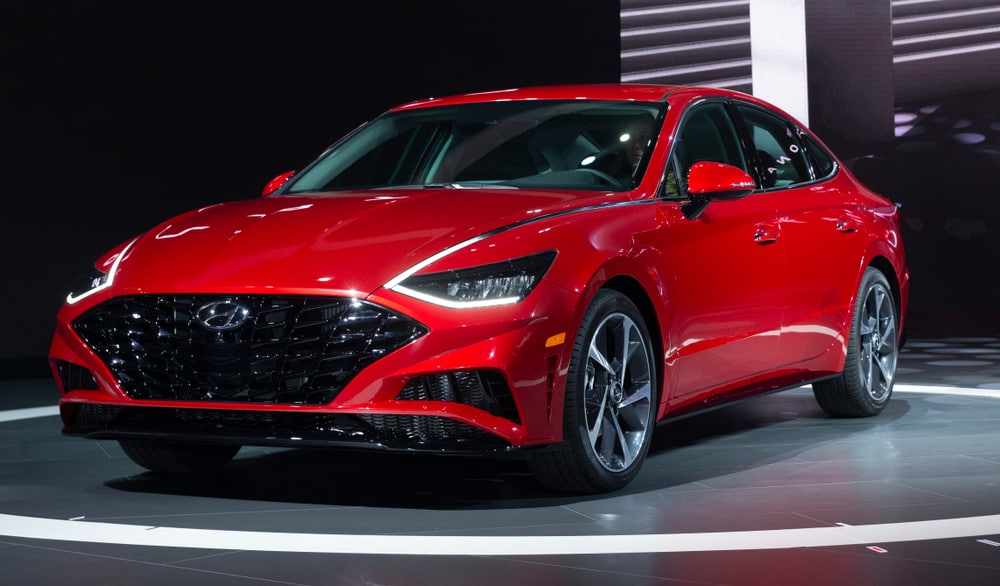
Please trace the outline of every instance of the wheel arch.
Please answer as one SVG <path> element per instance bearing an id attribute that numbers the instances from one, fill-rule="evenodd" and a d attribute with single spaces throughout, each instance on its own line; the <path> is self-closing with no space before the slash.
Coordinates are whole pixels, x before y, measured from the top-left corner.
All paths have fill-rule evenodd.
<path id="1" fill-rule="evenodd" d="M 894 306 L 896 314 L 897 323 L 902 324 L 903 313 L 902 294 L 901 285 L 895 268 L 887 257 L 879 255 L 872 258 L 867 266 L 877 269 L 883 274 L 889 283 L 893 298 Z"/>

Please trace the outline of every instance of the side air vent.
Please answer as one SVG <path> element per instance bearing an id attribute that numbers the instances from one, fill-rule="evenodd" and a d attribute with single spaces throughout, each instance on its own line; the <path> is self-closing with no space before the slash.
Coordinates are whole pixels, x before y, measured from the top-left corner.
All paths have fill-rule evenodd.
<path id="1" fill-rule="evenodd" d="M 57 360 L 56 365 L 63 391 L 68 392 L 75 390 L 99 390 L 98 384 L 90 370 L 80 365 L 66 361 L 61 360 Z"/>
<path id="2" fill-rule="evenodd" d="M 520 424 L 520 419 L 515 402 L 504 377 L 498 372 L 486 370 L 473 370 L 471 371 L 456 371 L 419 377 L 410 381 L 397 396 L 398 400 L 438 401 L 453 402 L 469 405 Z"/>

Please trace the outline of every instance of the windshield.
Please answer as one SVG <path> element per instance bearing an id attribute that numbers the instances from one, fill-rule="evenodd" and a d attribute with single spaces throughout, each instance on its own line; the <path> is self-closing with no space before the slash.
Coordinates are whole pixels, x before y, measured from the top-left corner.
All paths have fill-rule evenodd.
<path id="1" fill-rule="evenodd" d="M 528 100 L 454 105 L 389 112 L 338 143 L 291 181 L 283 194 L 409 186 L 454 187 L 487 187 L 601 190 L 627 191 L 637 185 L 658 130 L 664 104 L 629 101 L 542 101 Z"/>

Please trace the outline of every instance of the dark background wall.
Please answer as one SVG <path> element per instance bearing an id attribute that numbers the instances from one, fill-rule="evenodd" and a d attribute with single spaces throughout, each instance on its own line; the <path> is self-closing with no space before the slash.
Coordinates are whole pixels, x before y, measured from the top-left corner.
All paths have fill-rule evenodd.
<path id="1" fill-rule="evenodd" d="M 44 357 L 54 325 L 54 316 L 70 284 L 107 248 L 181 211 L 225 200 L 255 197 L 271 176 L 303 165 L 336 138 L 393 105 L 429 96 L 540 84 L 617 81 L 619 77 L 619 6 L 617 0 L 479 0 L 344 2 L 279 2 L 253 1 L 37 3 L 15 0 L 0 19 L 0 71 L 2 75 L 0 206 L 0 248 L 4 257 L 0 290 L 0 375 L 44 374 Z"/>
<path id="2" fill-rule="evenodd" d="M 729 23 L 748 51 L 748 23 L 719 12 L 718 3 L 694 1 L 650 12 L 661 0 L 475 0 L 383 0 L 370 2 L 182 1 L 167 3 L 98 2 L 61 5 L 16 0 L 0 17 L 0 246 L 4 261 L 0 275 L 0 376 L 45 375 L 44 360 L 56 313 L 69 286 L 101 252 L 181 211 L 221 201 L 257 196 L 268 178 L 304 164 L 336 138 L 396 103 L 436 95 L 542 84 L 618 81 L 625 64 L 645 54 L 620 39 L 667 18 Z M 862 0 L 811 4 L 814 42 L 809 55 L 812 125 L 867 184 L 903 205 L 904 233 L 914 278 L 909 317 L 911 335 L 994 335 L 1000 331 L 1000 203 L 995 186 L 1000 167 L 1000 53 L 992 19 L 1000 16 L 988 0 L 961 0 L 899 7 L 881 0 L 879 12 Z M 728 72 L 731 65 L 747 66 L 744 57 L 702 55 L 686 49 L 668 54 L 709 61 Z M 669 27 L 668 42 L 684 42 L 683 27 Z M 620 17 L 620 6 L 639 8 Z M 935 27 L 950 25 L 943 38 Z M 867 11 L 838 9 L 849 4 Z"/>
<path id="3" fill-rule="evenodd" d="M 835 2 L 809 2 L 805 5 L 808 46 L 810 125 L 844 159 L 860 179 L 879 192 L 902 205 L 903 235 L 913 276 L 907 329 L 910 336 L 995 336 L 1000 333 L 1000 270 L 1000 204 L 995 183 L 1000 169 L 1000 8 L 995 0 L 944 0 L 928 2 L 878 0 L 839 0 Z"/>

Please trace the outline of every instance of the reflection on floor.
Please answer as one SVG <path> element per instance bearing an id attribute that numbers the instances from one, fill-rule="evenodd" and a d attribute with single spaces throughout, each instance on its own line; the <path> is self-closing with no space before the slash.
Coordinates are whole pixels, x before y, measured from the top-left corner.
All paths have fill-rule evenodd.
<path id="1" fill-rule="evenodd" d="M 960 387 L 1000 390 L 1000 337 L 955 337 L 940 339 L 917 339 L 909 340 L 901 353 L 897 374 L 901 380 L 919 380 L 922 384 L 945 385 Z"/>
<path id="2" fill-rule="evenodd" d="M 659 427 L 648 462 L 634 484 L 618 494 L 580 497 L 555 494 L 541 490 L 519 462 L 273 450 L 247 447 L 230 467 L 215 477 L 167 480 L 139 470 L 111 443 L 60 437 L 57 416 L 0 422 L 0 565 L 9 584 L 442 584 L 922 584 L 1000 584 L 1000 480 L 1000 392 L 1000 337 L 911 339 L 901 357 L 899 387 L 888 409 L 878 418 L 850 420 L 827 419 L 806 388 L 759 398 Z M 110 533 L 140 525 L 142 535 L 160 535 L 159 526 L 210 531 L 181 533 L 187 547 L 150 547 L 143 538 L 112 545 L 75 540 L 68 531 L 97 522 Z M 877 526 L 895 535 L 882 541 L 777 549 L 765 547 L 796 545 L 797 529 L 820 528 L 833 532 Z M 56 390 L 49 380 L 0 381 L 0 411 L 53 404 Z M 461 555 L 480 537 L 509 538 L 538 554 Z M 324 539 L 357 547 L 360 539 L 342 536 L 362 535 L 365 554 L 303 553 Z M 951 520 L 960 527 L 971 519 L 995 530 L 946 534 L 943 527 L 901 524 L 929 520 Z M 906 392 L 908 384 L 973 387 L 992 396 Z M 424 555 L 390 555 L 391 537 L 417 537 Z M 578 555 L 559 553 L 569 538 L 577 535 L 581 547 L 614 547 L 616 553 Z M 706 533 L 710 551 L 684 551 L 685 533 Z M 9 537 L 47 519 L 61 522 L 32 538 Z M 247 545 L 245 532 L 276 532 L 269 541 Z M 427 536 L 475 536 L 436 546 Z M 899 533 L 914 532 L 913 541 L 897 539 Z M 196 544 L 233 542 L 202 549 Z M 632 535 L 624 545 L 611 538 Z M 291 545 L 288 552 L 265 551 Z"/>

